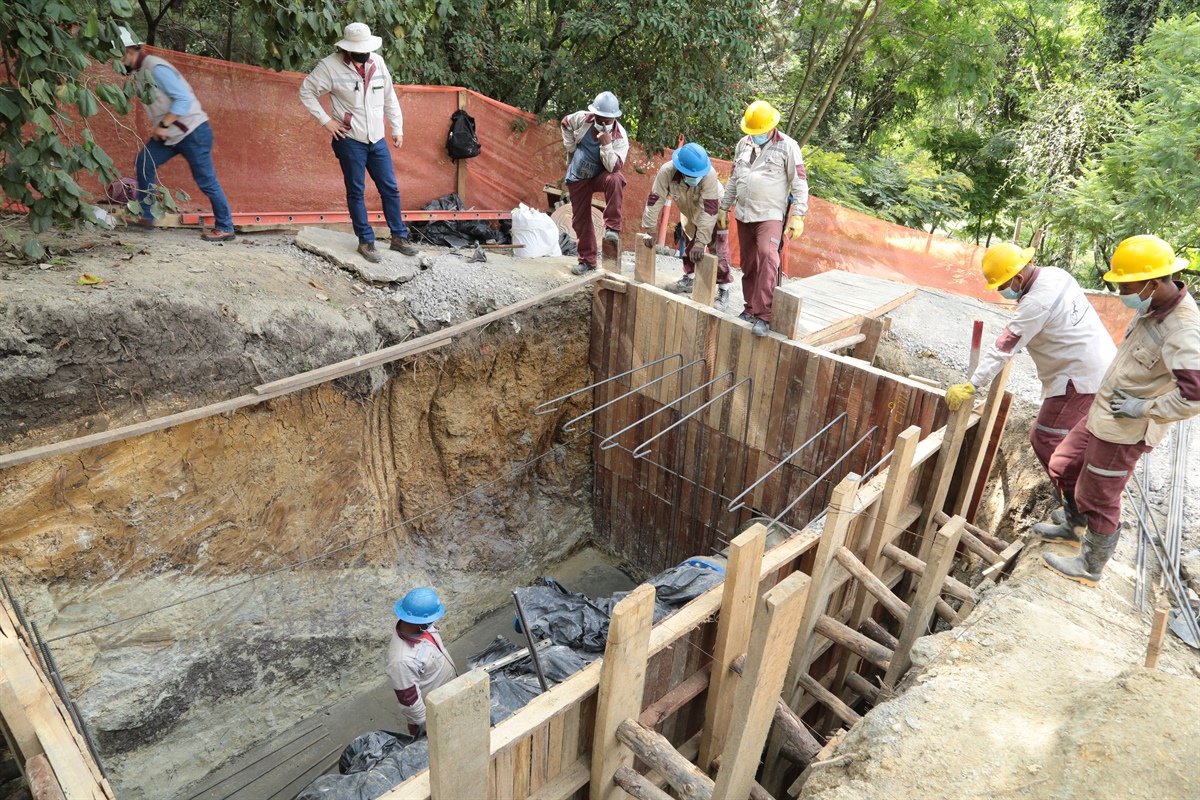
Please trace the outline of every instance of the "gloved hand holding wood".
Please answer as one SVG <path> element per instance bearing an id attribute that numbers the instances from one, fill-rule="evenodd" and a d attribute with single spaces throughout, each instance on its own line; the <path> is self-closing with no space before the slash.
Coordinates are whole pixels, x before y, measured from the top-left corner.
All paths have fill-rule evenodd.
<path id="1" fill-rule="evenodd" d="M 693 264 L 697 264 L 704 258 L 706 250 L 705 246 L 698 244 L 693 244 L 688 253 L 688 258 Z"/>
<path id="2" fill-rule="evenodd" d="M 789 239 L 797 239 L 803 234 L 804 228 L 804 218 L 798 215 L 794 215 L 789 218 L 786 234 Z"/>
<path id="3" fill-rule="evenodd" d="M 724 209 L 719 209 L 717 213 L 716 230 L 728 230 L 728 211 Z"/>
<path id="4" fill-rule="evenodd" d="M 1114 417 L 1119 417 L 1135 419 L 1144 417 L 1144 407 L 1148 401 L 1131 395 L 1119 388 L 1114 388 L 1114 393 L 1109 403 L 1111 411 Z"/>
<path id="5" fill-rule="evenodd" d="M 971 382 L 966 382 L 951 386 L 947 391 L 946 396 L 946 401 L 948 406 L 951 411 L 958 411 L 964 402 L 976 394 L 976 388 Z"/>

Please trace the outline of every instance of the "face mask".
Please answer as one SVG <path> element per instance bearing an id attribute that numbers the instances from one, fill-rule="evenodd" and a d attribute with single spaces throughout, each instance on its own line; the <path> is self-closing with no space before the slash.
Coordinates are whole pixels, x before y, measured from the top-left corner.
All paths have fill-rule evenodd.
<path id="1" fill-rule="evenodd" d="M 1124 294 L 1120 295 L 1120 299 L 1125 306 L 1136 311 L 1137 313 L 1142 314 L 1149 310 L 1152 299 L 1152 296 L 1143 300 L 1140 296 L 1140 292 L 1133 294 Z"/>
<path id="2" fill-rule="evenodd" d="M 351 59 L 356 63 L 362 64 L 367 62 L 370 57 L 370 53 L 351 53 Z"/>
<path id="3" fill-rule="evenodd" d="M 750 137 L 752 141 L 755 145 L 761 146 L 765 144 L 770 138 L 770 132 L 762 134 L 754 135 Z"/>
<path id="4" fill-rule="evenodd" d="M 611 124 L 603 125 L 597 122 L 598 123 L 594 123 L 594 128 L 599 132 L 611 132 L 614 126 L 615 125 Z"/>
<path id="5" fill-rule="evenodd" d="M 1008 288 L 1000 289 L 999 292 L 1003 297 L 1009 300 L 1017 300 L 1020 296 L 1020 292 L 1009 287 Z"/>
<path id="6" fill-rule="evenodd" d="M 702 179 L 702 176 L 700 177 L 685 176 L 683 179 L 683 182 L 690 187 L 694 187 L 698 186 Z"/>

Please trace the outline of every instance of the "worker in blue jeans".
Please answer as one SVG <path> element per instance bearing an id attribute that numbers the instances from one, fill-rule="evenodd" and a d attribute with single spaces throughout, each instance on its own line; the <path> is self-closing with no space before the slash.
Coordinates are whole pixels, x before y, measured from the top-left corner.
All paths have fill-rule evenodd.
<path id="1" fill-rule="evenodd" d="M 202 240 L 218 243 L 235 239 L 230 207 L 216 175 L 212 159 L 213 133 L 206 114 L 190 85 L 167 60 L 142 52 L 142 43 L 123 27 L 120 32 L 125 51 L 122 62 L 132 75 L 139 89 L 152 88 L 154 101 L 143 106 L 155 126 L 149 139 L 135 161 L 142 214 L 135 224 L 150 227 L 155 225 L 151 210 L 151 194 L 157 182 L 157 168 L 177 155 L 182 155 L 188 163 L 195 183 L 209 200 L 215 219 L 215 227 L 201 235 Z"/>
<path id="2" fill-rule="evenodd" d="M 403 118 L 394 85 L 384 59 L 374 52 L 382 46 L 382 38 L 372 35 L 365 23 L 351 23 L 345 27 L 343 39 L 336 44 L 336 52 L 320 61 L 303 82 L 299 92 L 301 101 L 314 117 L 332 136 L 332 148 L 342 168 L 348 209 L 359 244 L 358 251 L 369 263 L 382 262 L 382 255 L 376 251 L 374 231 L 369 222 L 364 199 L 365 173 L 370 174 L 382 199 L 384 213 L 391 235 L 390 249 L 407 256 L 418 256 L 419 250 L 408 242 L 408 230 L 402 218 L 399 192 L 394 172 L 391 151 L 384 136 L 385 118 L 391 129 L 391 145 L 399 150 L 403 141 Z M 320 97 L 329 94 L 332 116 L 321 106 Z"/>

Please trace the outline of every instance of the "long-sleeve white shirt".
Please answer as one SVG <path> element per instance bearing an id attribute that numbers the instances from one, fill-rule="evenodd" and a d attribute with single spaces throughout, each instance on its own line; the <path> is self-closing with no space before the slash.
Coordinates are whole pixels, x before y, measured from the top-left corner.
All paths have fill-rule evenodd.
<path id="1" fill-rule="evenodd" d="M 403 119 L 395 88 L 384 60 L 379 55 L 372 53 L 360 76 L 355 64 L 342 53 L 337 52 L 321 60 L 302 83 L 299 93 L 302 102 L 319 124 L 324 125 L 332 119 L 320 103 L 320 97 L 329 94 L 334 117 L 349 127 L 349 138 L 371 145 L 385 136 L 384 123 L 385 116 L 393 135 L 403 135 Z"/>
<path id="2" fill-rule="evenodd" d="M 392 637 L 387 656 L 386 670 L 401 707 L 401 714 L 412 724 L 420 725 L 426 723 L 426 709 L 424 699 L 428 693 L 455 678 L 458 674 L 435 626 L 431 626 L 426 630 L 430 638 L 400 636 L 398 625 L 393 630 Z"/>
<path id="3" fill-rule="evenodd" d="M 790 193 L 792 201 L 790 215 L 806 216 L 808 208 L 809 191 L 806 170 L 799 144 L 776 128 L 769 140 L 760 147 L 754 144 L 750 136 L 743 137 L 736 146 L 733 162 L 733 171 L 727 184 L 720 208 L 733 210 L 737 220 L 748 223 L 775 220 L 787 221 L 784 217 Z"/>
<path id="4" fill-rule="evenodd" d="M 1066 271 L 1052 267 L 1039 267 L 1034 273 L 1032 284 L 1019 299 L 1016 311 L 993 345 L 983 353 L 978 366 L 970 380 L 978 389 L 986 389 L 1007 361 L 1023 349 L 1027 349 L 1034 362 L 1043 387 L 1042 399 L 1064 395 L 1069 381 L 1080 394 L 1094 394 L 1099 388 L 1103 377 L 1117 350 L 1112 338 L 1075 279 Z"/>

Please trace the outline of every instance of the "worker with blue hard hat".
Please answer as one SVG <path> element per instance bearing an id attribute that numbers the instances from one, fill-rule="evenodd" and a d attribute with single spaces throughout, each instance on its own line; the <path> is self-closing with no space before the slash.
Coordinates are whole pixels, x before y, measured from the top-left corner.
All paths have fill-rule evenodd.
<path id="1" fill-rule="evenodd" d="M 420 735 L 426 722 L 425 695 L 456 677 L 458 673 L 433 622 L 445 615 L 445 607 L 433 588 L 418 588 L 412 590 L 394 604 L 394 611 L 398 619 L 394 628 L 387 656 L 386 670 L 401 707 L 401 713 L 408 724 L 408 732 L 414 736 Z"/>
<path id="2" fill-rule="evenodd" d="M 642 225 L 649 238 L 643 239 L 644 246 L 654 247 L 660 214 L 668 198 L 678 207 L 683 222 L 678 229 L 684 275 L 680 280 L 667 286 L 668 290 L 678 294 L 691 294 L 695 266 L 709 250 L 718 257 L 717 302 L 727 302 L 731 274 L 727 224 L 718 224 L 717 214 L 724 189 L 705 149 L 697 143 L 687 143 L 675 150 L 670 161 L 660 168 L 646 202 Z"/>

